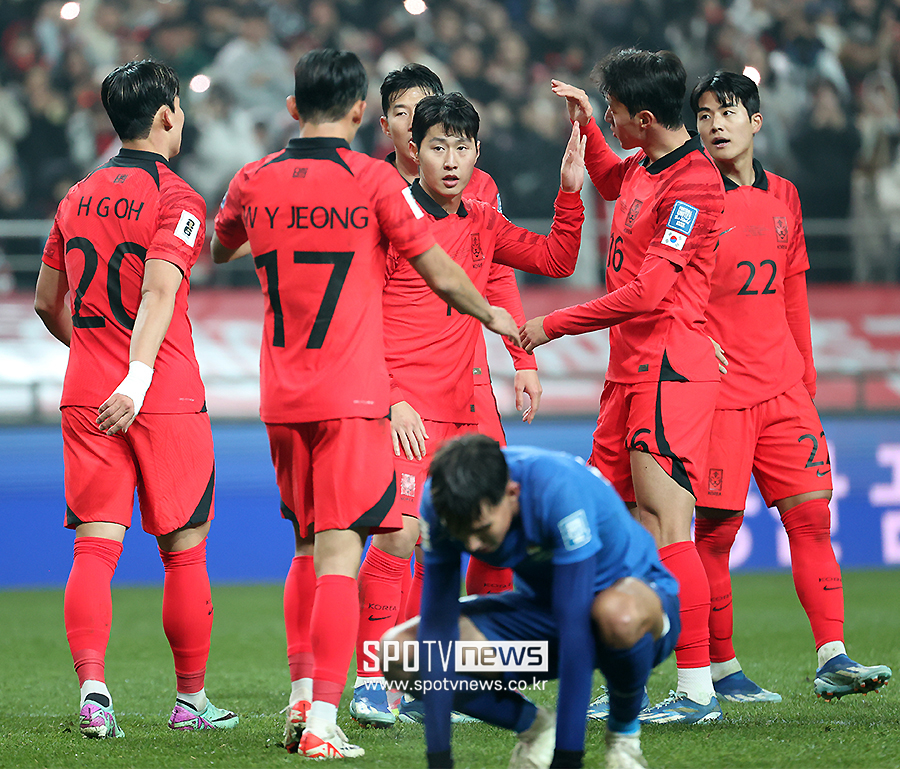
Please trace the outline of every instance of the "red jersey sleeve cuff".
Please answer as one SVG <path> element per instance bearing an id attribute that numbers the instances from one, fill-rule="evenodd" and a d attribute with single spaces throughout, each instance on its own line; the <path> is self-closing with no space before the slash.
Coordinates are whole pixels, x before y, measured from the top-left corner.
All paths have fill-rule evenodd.
<path id="1" fill-rule="evenodd" d="M 560 188 L 556 200 L 556 206 L 560 208 L 571 209 L 579 209 L 583 206 L 580 192 L 568 192 Z"/>

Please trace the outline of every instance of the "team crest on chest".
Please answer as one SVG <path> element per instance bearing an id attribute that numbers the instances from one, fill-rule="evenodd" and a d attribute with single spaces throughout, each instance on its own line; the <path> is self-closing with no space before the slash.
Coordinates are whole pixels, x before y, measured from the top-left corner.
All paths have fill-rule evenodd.
<path id="1" fill-rule="evenodd" d="M 786 217 L 780 216 L 773 217 L 777 243 L 788 243 L 788 226 Z"/>
<path id="2" fill-rule="evenodd" d="M 484 253 L 480 241 L 480 233 L 472 233 L 471 238 L 471 252 L 473 264 L 473 268 L 480 269 L 482 266 L 484 258 Z"/>
<path id="3" fill-rule="evenodd" d="M 643 205 L 643 200 L 634 200 L 628 212 L 625 224 L 626 227 L 632 227 Z"/>

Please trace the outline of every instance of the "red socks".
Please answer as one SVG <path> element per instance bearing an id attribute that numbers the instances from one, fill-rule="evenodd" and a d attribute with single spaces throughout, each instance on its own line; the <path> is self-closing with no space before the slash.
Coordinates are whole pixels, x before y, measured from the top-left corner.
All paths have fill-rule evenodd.
<path id="1" fill-rule="evenodd" d="M 210 636 L 213 620 L 213 608 L 206 562 L 206 539 L 189 550 L 174 552 L 159 551 L 165 571 L 162 614 L 163 628 L 172 650 L 176 675 L 176 691 L 187 694 L 199 692 L 203 687 L 210 646 Z"/>
<path id="2" fill-rule="evenodd" d="M 798 597 L 809 619 L 817 648 L 828 642 L 843 641 L 844 606 L 841 573 L 831 544 L 830 529 L 830 509 L 827 499 L 815 499 L 800 504 L 785 512 L 781 517 L 789 539 L 794 583 Z"/>
<path id="3" fill-rule="evenodd" d="M 368 658 L 364 651 L 366 642 L 378 642 L 382 635 L 395 625 L 400 615 L 401 591 L 404 570 L 409 572 L 409 559 L 395 556 L 387 553 L 371 544 L 359 572 L 359 630 L 356 642 L 357 660 L 357 675 L 362 676 L 373 676 L 372 671 L 363 671 L 363 665 Z"/>
<path id="4" fill-rule="evenodd" d="M 420 614 L 421 610 L 421 601 L 424 573 L 424 566 L 417 558 L 414 563 L 414 574 L 408 594 L 403 616 L 401 617 L 401 621 L 405 621 Z"/>
<path id="5" fill-rule="evenodd" d="M 338 706 L 347 680 L 347 674 L 352 657 L 359 624 L 359 593 L 356 579 L 348 576 L 328 574 L 317 578 L 315 596 L 311 614 L 310 628 L 311 646 L 315 661 L 313 691 L 314 701 L 323 701 Z"/>
<path id="6" fill-rule="evenodd" d="M 285 581 L 283 605 L 287 643 L 287 652 L 291 682 L 313 677 L 313 661 L 310 637 L 310 624 L 315 594 L 316 578 L 313 555 L 294 556 Z"/>
<path id="7" fill-rule="evenodd" d="M 711 598 L 709 627 L 710 633 L 710 658 L 712 662 L 724 662 L 733 659 L 736 655 L 732 642 L 733 630 L 733 617 L 732 590 L 729 563 L 731 549 L 743 521 L 743 515 L 731 517 L 711 519 L 698 517 L 695 522 L 695 535 L 696 547 L 708 578 Z"/>
<path id="8" fill-rule="evenodd" d="M 681 632 L 675 650 L 678 668 L 698 668 L 710 666 L 709 643 L 710 590 L 708 580 L 694 542 L 685 541 L 668 545 L 659 549 L 660 560 L 676 578 L 680 587 L 680 606 Z"/>
<path id="9" fill-rule="evenodd" d="M 480 595 L 504 592 L 513 589 L 513 573 L 511 569 L 491 566 L 473 556 L 470 557 L 465 579 L 466 595 Z"/>
<path id="10" fill-rule="evenodd" d="M 89 680 L 104 681 L 104 658 L 109 639 L 112 615 L 112 604 L 110 584 L 123 548 L 122 543 L 98 537 L 76 537 L 74 541 L 74 558 L 64 595 L 64 616 L 67 638 L 80 685 Z"/>

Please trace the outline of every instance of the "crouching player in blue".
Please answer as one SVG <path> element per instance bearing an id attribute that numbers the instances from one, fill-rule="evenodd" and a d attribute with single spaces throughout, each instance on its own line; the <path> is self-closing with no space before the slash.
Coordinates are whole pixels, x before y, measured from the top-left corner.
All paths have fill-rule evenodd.
<path id="1" fill-rule="evenodd" d="M 456 674 L 452 655 L 429 655 L 419 651 L 420 683 L 407 690 L 423 698 L 429 767 L 451 767 L 450 714 L 454 709 L 520 734 L 509 768 L 582 767 L 586 718 L 595 667 L 605 675 L 610 693 L 610 717 L 606 728 L 607 767 L 634 769 L 647 766 L 641 753 L 638 716 L 646 683 L 653 667 L 670 655 L 679 634 L 678 584 L 660 563 L 652 536 L 634 520 L 619 497 L 600 474 L 571 455 L 526 447 L 503 447 L 485 435 L 471 434 L 445 444 L 432 461 L 421 504 L 425 569 L 421 616 L 391 630 L 382 641 L 419 641 L 419 649 L 448 649 L 451 641 L 548 641 L 548 669 L 534 678 L 559 678 L 557 714 L 536 706 L 509 684 L 476 690 Z M 459 599 L 462 552 L 474 554 L 489 565 L 514 569 L 516 591 Z M 384 672 L 387 680 L 410 678 L 395 663 Z M 522 672 L 501 673 L 508 683 L 522 679 Z"/>

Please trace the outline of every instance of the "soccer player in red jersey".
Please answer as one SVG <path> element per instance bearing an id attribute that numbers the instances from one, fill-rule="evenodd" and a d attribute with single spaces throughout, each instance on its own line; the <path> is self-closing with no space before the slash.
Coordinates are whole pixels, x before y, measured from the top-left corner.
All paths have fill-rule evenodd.
<path id="1" fill-rule="evenodd" d="M 410 184 L 419 176 L 418 164 L 410 151 L 412 119 L 415 107 L 424 96 L 444 94 L 444 89 L 439 77 L 424 65 L 413 63 L 388 73 L 381 87 L 383 115 L 381 119 L 382 130 L 391 139 L 395 149 L 386 158 Z M 478 417 L 478 430 L 505 445 L 505 437 L 491 382 L 485 342 L 482 336 L 475 341 L 477 345 L 473 370 L 475 381 L 475 410 Z M 507 344 L 515 369 L 514 386 L 516 409 L 523 412 L 522 420 L 530 423 L 538 412 L 542 389 L 539 381 L 535 356 L 527 354 L 519 347 Z M 491 265 L 485 296 L 490 303 L 506 308 L 521 326 L 525 320 L 514 272 L 507 266 L 495 263 Z M 492 593 L 512 589 L 512 570 L 495 568 L 472 556 L 466 572 L 466 589 L 469 594 Z M 481 200 L 502 211 L 500 195 L 496 184 L 489 174 L 476 167 L 464 191 L 463 198 Z M 404 618 L 417 614 L 421 590 L 422 568 L 417 547 L 416 576 L 405 608 L 401 607 Z M 530 398 L 526 409 L 525 394 Z"/>
<path id="2" fill-rule="evenodd" d="M 411 63 L 386 75 L 380 89 L 383 113 L 381 120 L 382 131 L 392 140 L 395 149 L 386 158 L 410 184 L 419 176 L 418 164 L 410 151 L 412 119 L 416 105 L 424 96 L 444 94 L 443 85 L 439 77 L 423 64 Z M 505 445 L 505 438 L 490 379 L 485 342 L 482 336 L 475 341 L 477 345 L 473 372 L 475 379 L 475 409 L 479 419 L 479 430 Z M 538 411 L 541 393 L 535 356 L 527 354 L 519 347 L 506 343 L 516 369 L 514 384 L 517 410 L 523 411 L 523 420 L 530 423 Z M 507 308 L 520 326 L 525 320 L 513 269 L 492 263 L 485 295 L 490 303 Z M 467 593 L 501 592 L 512 588 L 512 570 L 494 568 L 473 557 L 469 562 L 466 577 Z M 423 573 L 420 548 L 416 545 L 415 578 L 410 580 L 409 569 L 403 567 L 399 618 L 405 619 L 418 613 Z M 463 198 L 482 200 L 501 210 L 499 191 L 489 174 L 475 167 Z M 379 559 L 374 552 L 365 562 L 360 573 L 361 589 L 371 579 L 381 583 L 394 579 L 399 568 L 391 559 Z M 418 441 L 404 448 L 410 459 L 421 446 Z M 369 621 L 368 617 L 382 614 L 378 609 L 369 614 L 363 604 L 361 622 Z M 527 392 L 530 404 L 526 410 L 524 396 Z"/>
<path id="3" fill-rule="evenodd" d="M 156 536 L 164 569 L 163 626 L 174 657 L 177 695 L 169 726 L 174 729 L 232 728 L 239 718 L 210 704 L 205 694 L 204 681 L 213 613 L 206 563 L 206 538 L 214 512 L 214 460 L 212 436 L 187 313 L 190 274 L 205 237 L 206 206 L 201 196 L 171 170 L 167 162 L 179 152 L 184 121 L 177 76 L 171 68 L 149 60 L 122 65 L 104 78 L 101 100 L 124 147 L 119 154 L 73 187 L 60 204 L 44 252 L 36 290 L 35 309 L 51 333 L 71 349 L 61 399 L 67 527 L 75 530 L 74 561 L 65 591 L 64 610 L 67 637 L 81 688 L 80 731 L 87 737 L 122 737 L 103 672 L 112 614 L 110 583 L 123 547 L 137 488 L 143 529 Z M 71 314 L 64 298 L 72 290 Z"/>
<path id="4" fill-rule="evenodd" d="M 606 143 L 592 116 L 592 106 L 584 91 L 554 80 L 553 91 L 567 100 L 570 117 L 582 126 L 588 139 L 586 164 L 593 182 L 604 199 L 616 200 L 606 268 L 607 296 L 528 321 L 521 335 L 527 350 L 564 335 L 610 327 L 610 358 L 590 462 L 601 470 L 656 538 L 662 562 L 679 579 L 682 629 L 676 651 L 678 683 L 674 697 L 642 712 L 642 720 L 688 723 L 721 719 L 722 713 L 712 687 L 709 654 L 709 586 L 690 533 L 694 503 L 703 470 L 720 371 L 714 346 L 707 336 L 704 316 L 715 259 L 714 248 L 724 201 L 723 182 L 696 135 L 691 136 L 680 119 L 687 80 L 684 68 L 674 53 L 625 50 L 609 54 L 594 70 L 608 103 L 605 118 L 623 148 L 641 150 L 622 161 Z M 593 717 L 604 717 L 609 710 L 603 697 L 591 708 Z"/>
<path id="5" fill-rule="evenodd" d="M 730 366 L 720 386 L 710 441 L 707 479 L 698 487 L 695 538 L 711 588 L 710 643 L 713 682 L 718 696 L 734 702 L 781 701 L 781 696 L 758 686 L 743 673 L 732 643 L 733 616 L 729 553 L 741 523 L 752 471 L 767 505 L 776 505 L 789 538 L 794 585 L 811 625 L 818 656 L 814 691 L 825 698 L 876 690 L 891 677 L 890 667 L 861 665 L 846 656 L 843 633 L 844 608 L 841 575 L 830 539 L 831 466 L 824 432 L 813 400 L 816 388 L 805 274 L 809 267 L 797 190 L 791 182 L 766 171 L 754 156 L 754 137 L 763 124 L 758 88 L 750 78 L 736 73 L 719 71 L 700 80 L 689 98 L 702 140 L 725 180 L 726 202 L 707 317 L 710 335 L 728 351 Z"/>
<path id="6" fill-rule="evenodd" d="M 391 379 L 391 419 L 395 442 L 395 466 L 400 486 L 396 507 L 403 515 L 403 531 L 375 536 L 367 557 L 388 561 L 398 570 L 404 568 L 419 534 L 418 518 L 421 490 L 428 469 L 426 456 L 452 437 L 478 430 L 479 417 L 474 407 L 473 358 L 481 331 L 470 319 L 451 312 L 399 258 L 390 260 L 384 291 L 385 348 Z M 465 198 L 465 190 L 473 172 L 478 153 L 479 116 L 472 105 L 458 93 L 423 98 L 416 107 L 412 130 L 413 153 L 419 163 L 421 175 L 412 185 L 412 195 L 426 212 L 438 241 L 466 271 L 480 290 L 485 289 L 493 260 L 557 277 L 572 273 L 577 258 L 583 215 L 580 191 L 583 181 L 582 141 L 577 126 L 573 130 L 562 164 L 554 225 L 549 236 L 540 236 L 509 223 L 491 204 Z M 359 722 L 389 727 L 394 722 L 381 679 L 366 670 L 366 651 L 394 624 L 399 600 L 399 578 L 369 585 L 369 593 L 360 608 L 370 621 L 361 623 L 357 647 L 358 677 L 351 713 Z"/>
<path id="7" fill-rule="evenodd" d="M 219 264 L 252 252 L 265 297 L 266 312 L 261 353 L 261 417 L 267 428 L 285 518 L 294 524 L 296 553 L 285 584 L 285 617 L 292 684 L 284 745 L 309 757 L 355 757 L 365 752 L 348 742 L 335 721 L 357 635 L 359 604 L 356 577 L 366 535 L 400 528 L 400 513 L 392 512 L 395 490 L 389 419 L 390 388 L 384 353 L 381 297 L 388 243 L 423 276 L 429 288 L 457 310 L 475 316 L 493 330 L 515 338 L 517 329 L 508 311 L 488 305 L 464 272 L 435 242 L 424 215 L 402 178 L 386 164 L 349 149 L 363 117 L 368 81 L 359 58 L 347 51 L 315 50 L 302 57 L 295 68 L 295 93 L 287 98 L 287 110 L 300 124 L 300 136 L 282 150 L 244 167 L 233 178 L 216 219 L 212 256 Z"/>

